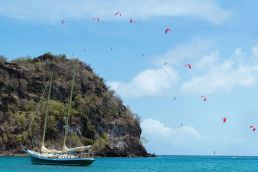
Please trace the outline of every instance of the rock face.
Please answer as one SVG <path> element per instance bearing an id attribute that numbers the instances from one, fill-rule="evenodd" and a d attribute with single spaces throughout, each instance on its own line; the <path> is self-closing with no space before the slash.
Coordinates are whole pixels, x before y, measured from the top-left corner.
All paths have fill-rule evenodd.
<path id="1" fill-rule="evenodd" d="M 64 55 L 58 56 L 54 56 L 48 53 L 33 59 L 18 59 L 12 62 L 4 62 L 0 63 L 0 154 L 9 153 L 19 153 L 22 144 L 31 149 L 38 149 L 41 144 L 43 129 L 43 122 L 46 104 L 47 94 L 45 94 L 43 100 L 40 104 L 30 131 L 26 138 L 26 133 L 30 123 L 33 119 L 34 113 L 47 82 L 53 74 L 54 81 L 49 106 L 49 114 L 46 133 L 46 147 L 59 149 L 61 148 L 64 134 L 65 116 L 67 113 L 67 106 L 71 88 L 72 78 L 72 69 L 75 63 L 77 66 L 76 79 L 68 131 L 67 146 L 69 147 L 93 144 L 93 150 L 97 156 L 149 156 L 140 141 L 141 129 L 137 118 L 123 103 L 105 84 L 103 79 L 95 74 L 89 66 L 76 60 L 68 60 Z"/>

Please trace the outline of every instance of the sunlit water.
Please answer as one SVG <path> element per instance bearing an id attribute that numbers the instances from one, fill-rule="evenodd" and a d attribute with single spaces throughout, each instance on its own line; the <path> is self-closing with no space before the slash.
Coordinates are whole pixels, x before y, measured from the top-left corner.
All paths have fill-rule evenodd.
<path id="1" fill-rule="evenodd" d="M 250 157 L 214 156 L 159 156 L 155 158 L 96 158 L 96 161 L 91 165 L 87 167 L 74 167 L 58 166 L 36 165 L 31 165 L 30 159 L 27 157 L 0 157 L 0 172 L 30 172 L 32 171 L 41 172 L 45 171 L 50 172 L 103 172 L 162 172 L 166 171 L 170 172 L 183 171 L 199 171 L 214 171 L 227 172 L 254 171 L 258 171 L 258 157 Z"/>

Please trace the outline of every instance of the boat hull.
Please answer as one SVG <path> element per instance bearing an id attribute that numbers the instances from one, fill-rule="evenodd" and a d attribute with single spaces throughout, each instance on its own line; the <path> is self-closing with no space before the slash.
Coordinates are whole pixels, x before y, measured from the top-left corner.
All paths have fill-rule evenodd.
<path id="1" fill-rule="evenodd" d="M 95 161 L 93 158 L 53 158 L 45 157 L 38 155 L 36 155 L 30 152 L 29 154 L 31 158 L 31 163 L 37 165 L 59 165 L 66 166 L 87 166 L 91 164 Z"/>

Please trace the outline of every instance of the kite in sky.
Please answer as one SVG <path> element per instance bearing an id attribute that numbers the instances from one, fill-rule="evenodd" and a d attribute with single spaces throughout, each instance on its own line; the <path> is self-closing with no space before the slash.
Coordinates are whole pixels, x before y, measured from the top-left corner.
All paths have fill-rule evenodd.
<path id="1" fill-rule="evenodd" d="M 100 20 L 100 18 L 98 17 L 93 17 L 93 20 L 99 22 Z"/>
<path id="2" fill-rule="evenodd" d="M 113 15 L 119 16 L 117 15 L 121 16 L 123 15 L 119 12 L 117 12 Z"/>
<path id="3" fill-rule="evenodd" d="M 165 30 L 165 34 L 166 34 L 172 30 L 170 28 L 166 28 Z"/>
<path id="4" fill-rule="evenodd" d="M 207 97 L 205 96 L 201 96 L 200 99 L 201 97 L 203 101 L 207 101 Z"/>
<path id="5" fill-rule="evenodd" d="M 133 19 L 130 19 L 129 22 L 131 23 L 135 23 L 137 22 Z"/>
<path id="6" fill-rule="evenodd" d="M 227 122 L 227 118 L 225 117 L 223 118 L 222 119 L 223 123 L 226 123 Z"/>
<path id="7" fill-rule="evenodd" d="M 256 131 L 256 126 L 254 125 L 253 125 L 248 128 L 251 128 L 253 132 Z"/>
<path id="8" fill-rule="evenodd" d="M 188 67 L 190 70 L 192 67 L 192 65 L 190 64 L 185 64 L 185 67 Z"/>

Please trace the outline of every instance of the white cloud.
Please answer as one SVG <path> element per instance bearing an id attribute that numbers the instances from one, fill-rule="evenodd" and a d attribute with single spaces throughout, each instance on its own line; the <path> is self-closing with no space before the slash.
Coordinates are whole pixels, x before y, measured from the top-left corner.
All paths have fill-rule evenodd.
<path id="1" fill-rule="evenodd" d="M 213 52 L 212 52 L 206 55 L 205 55 L 197 62 L 195 67 L 202 71 L 205 70 L 213 68 L 215 63 L 219 60 L 219 52 L 217 51 Z"/>
<path id="2" fill-rule="evenodd" d="M 134 0 L 108 0 L 110 1 L 96 0 L 92 1 L 88 0 L 78 0 L 74 1 L 66 0 L 54 0 L 56 1 L 48 0 L 43 1 L 37 0 L 27 0 L 26 2 L 17 0 L 0 0 L 0 15 L 2 16 L 34 21 L 41 20 L 47 20 L 47 22 L 62 18 L 79 19 L 86 19 L 93 16 L 99 16 L 106 20 L 113 20 L 116 18 L 112 15 L 117 11 L 122 11 L 125 17 L 121 17 L 120 19 L 127 19 L 127 16 L 134 17 L 138 19 L 148 19 L 161 16 L 169 17 L 180 16 L 188 16 L 198 18 L 215 24 L 219 24 L 229 18 L 232 13 L 227 10 L 223 9 L 217 2 L 216 0 L 149 0 L 142 1 Z"/>
<path id="3" fill-rule="evenodd" d="M 123 97 L 127 97 L 136 98 L 146 96 L 157 96 L 164 95 L 169 91 L 185 93 L 203 94 L 207 95 L 217 92 L 229 91 L 237 87 L 247 87 L 247 88 L 255 86 L 258 82 L 258 46 L 252 47 L 250 53 L 247 53 L 240 48 L 235 49 L 231 57 L 223 57 L 218 49 L 214 46 L 212 42 L 199 39 L 195 39 L 187 44 L 180 44 L 163 55 L 158 57 L 155 63 L 160 66 L 167 62 L 166 68 L 148 69 L 141 72 L 134 77 L 128 82 L 121 82 L 117 81 L 108 83 L 117 93 Z M 192 69 L 186 72 L 186 68 L 183 65 L 188 63 L 192 63 Z"/>
<path id="4" fill-rule="evenodd" d="M 171 128 L 164 125 L 164 124 L 159 121 L 151 119 L 144 119 L 141 124 L 141 128 L 143 129 L 144 133 L 146 133 L 148 135 L 156 135 L 164 137 L 168 137 L 173 133 L 174 133 L 173 129 L 171 129 Z"/>
<path id="5" fill-rule="evenodd" d="M 199 39 L 195 39 L 187 44 L 180 44 L 163 55 L 157 58 L 157 64 L 159 65 L 167 61 L 169 65 L 178 66 L 180 67 L 176 69 L 182 70 L 183 65 L 188 63 L 192 63 L 192 68 L 189 75 L 186 76 L 178 71 L 182 82 L 178 84 L 179 86 L 178 90 L 185 93 L 209 94 L 214 93 L 220 91 L 228 91 L 236 87 L 251 87 L 256 85 L 258 81 L 258 47 L 257 45 L 251 48 L 251 54 L 246 53 L 242 48 L 237 48 L 233 53 L 233 57 L 223 57 L 218 49 L 214 45 L 211 41 L 208 41 Z"/>
<path id="6" fill-rule="evenodd" d="M 113 82 L 109 82 L 108 85 L 120 95 L 124 97 L 135 97 L 133 98 L 144 96 L 159 96 L 164 94 L 175 85 L 177 80 L 178 80 L 178 75 L 176 71 L 172 68 L 170 67 L 162 67 L 164 68 L 152 69 L 148 69 L 143 71 L 138 74 L 130 81 L 128 83 L 124 82 L 119 82 L 115 81 Z"/>
<path id="7" fill-rule="evenodd" d="M 158 65 L 163 64 L 166 62 L 170 65 L 182 65 L 185 63 L 190 63 L 194 61 L 199 60 L 200 57 L 205 55 L 214 47 L 212 42 L 200 39 L 196 38 L 198 39 L 193 39 L 192 41 L 188 43 L 180 44 L 171 49 L 166 53 L 165 54 L 158 57 L 156 61 L 156 62 Z"/>
<path id="8" fill-rule="evenodd" d="M 148 69 L 142 71 L 135 76 L 128 82 L 124 82 L 116 81 L 110 82 L 107 84 L 121 96 L 126 97 L 135 98 L 147 96 L 158 96 L 165 95 L 169 90 L 173 90 L 174 93 L 179 80 L 180 79 L 179 74 L 172 66 L 178 66 L 183 67 L 185 63 L 191 63 L 195 61 L 198 61 L 200 57 L 205 56 L 213 47 L 211 42 L 200 39 L 195 39 L 189 43 L 185 44 L 180 44 L 163 55 L 158 57 L 155 63 L 159 66 L 163 66 L 162 68 L 158 68 Z M 164 62 L 168 63 L 166 67 L 164 67 Z"/>
<path id="9" fill-rule="evenodd" d="M 175 128 L 169 127 L 157 120 L 151 119 L 144 119 L 141 123 L 141 127 L 143 131 L 143 135 L 149 140 L 155 142 L 160 141 L 164 142 L 168 142 L 173 145 L 177 147 L 190 147 L 192 146 L 188 145 L 190 141 L 196 140 L 200 140 L 202 137 L 200 133 L 194 128 L 190 126 L 186 126 Z"/>
<path id="10" fill-rule="evenodd" d="M 237 48 L 235 51 L 235 55 L 236 57 L 240 57 L 240 58 L 244 56 L 244 52 L 243 52 L 242 48 Z"/>
<path id="11" fill-rule="evenodd" d="M 255 56 L 255 48 L 252 48 L 252 54 L 250 57 L 246 57 L 246 53 L 241 50 L 243 49 L 237 48 L 232 58 L 224 60 L 220 57 L 218 52 L 212 53 L 208 56 L 201 57 L 199 61 L 199 67 L 203 68 L 207 67 L 205 71 L 201 74 L 195 75 L 188 80 L 184 81 L 180 89 L 185 92 L 185 91 L 195 93 L 209 94 L 220 91 L 226 91 L 230 90 L 235 87 L 250 87 L 256 85 L 258 81 L 258 63 L 251 59 Z M 203 61 L 204 61 L 206 65 L 202 65 Z M 220 61 L 217 60 L 220 59 Z"/>
<path id="12" fill-rule="evenodd" d="M 229 136 L 228 130 L 226 133 L 224 129 L 216 129 L 220 134 L 215 134 L 207 133 L 210 135 L 208 136 L 201 133 L 195 128 L 190 126 L 176 127 L 171 127 L 157 120 L 153 119 L 144 119 L 141 123 L 142 133 L 142 137 L 146 138 L 148 141 L 145 146 L 148 151 L 154 152 L 159 155 L 174 155 L 179 154 L 192 155 L 212 155 L 214 150 L 216 150 L 216 154 L 221 155 L 254 155 L 253 150 L 257 144 L 257 140 L 252 133 L 250 135 L 240 136 L 232 135 L 232 132 Z M 243 149 L 243 145 L 245 145 L 245 149 Z M 202 126 L 198 126 L 200 127 L 205 130 Z M 247 143 L 246 140 L 250 140 Z"/>
<path id="13" fill-rule="evenodd" d="M 252 49 L 252 53 L 254 58 L 258 59 L 258 45 L 254 46 Z"/>

